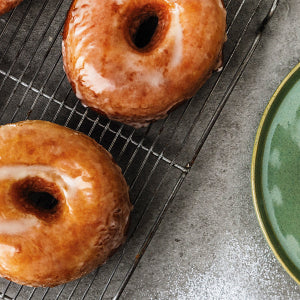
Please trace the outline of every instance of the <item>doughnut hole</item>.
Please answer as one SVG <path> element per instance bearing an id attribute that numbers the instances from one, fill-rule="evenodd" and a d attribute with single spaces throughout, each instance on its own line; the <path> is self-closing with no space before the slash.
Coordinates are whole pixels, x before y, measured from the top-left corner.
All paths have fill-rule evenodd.
<path id="1" fill-rule="evenodd" d="M 154 4 L 148 4 L 144 6 L 139 8 L 135 7 L 130 9 L 127 13 L 127 24 L 124 26 L 125 30 L 125 36 L 128 42 L 131 47 L 139 52 L 149 52 L 153 50 L 158 46 L 165 36 L 169 27 L 170 19 L 168 8 L 165 4 L 160 4 L 156 3 Z"/>
<path id="2" fill-rule="evenodd" d="M 55 221 L 61 215 L 62 211 L 63 196 L 61 191 L 55 183 L 49 182 L 39 177 L 29 177 L 22 180 L 15 182 L 11 187 L 10 193 L 12 198 L 12 200 L 17 208 L 25 213 L 32 214 L 38 218 L 47 222 Z"/>

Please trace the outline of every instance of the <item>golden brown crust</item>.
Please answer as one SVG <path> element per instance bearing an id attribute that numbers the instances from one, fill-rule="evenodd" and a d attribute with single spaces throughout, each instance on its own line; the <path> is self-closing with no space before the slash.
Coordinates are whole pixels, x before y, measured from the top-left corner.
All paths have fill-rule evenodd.
<path id="1" fill-rule="evenodd" d="M 127 185 L 119 167 L 114 163 L 110 154 L 94 141 L 81 133 L 44 121 L 26 121 L 0 127 L 0 205 L 1 209 L 0 224 L 0 275 L 18 283 L 33 286 L 53 286 L 73 280 L 89 272 L 106 261 L 113 251 L 123 242 L 132 205 L 130 204 Z M 53 195 L 58 200 L 58 205 L 48 211 L 43 211 L 38 215 L 39 206 L 26 200 L 30 192 L 45 192 Z M 15 197 L 20 197 L 19 203 Z"/>
<path id="2" fill-rule="evenodd" d="M 81 0 L 74 0 L 66 20 L 63 37 L 63 49 L 64 67 L 69 80 L 77 96 L 83 103 L 113 119 L 129 124 L 144 125 L 153 120 L 165 117 L 168 111 L 175 105 L 193 96 L 211 74 L 218 64 L 221 51 L 225 40 L 226 14 L 222 0 L 180 0 L 176 1 L 158 0 L 105 0 L 101 1 Z M 140 23 L 138 19 L 140 13 L 141 21 L 146 20 L 145 14 L 151 16 L 156 14 L 159 20 L 153 39 L 148 46 L 139 50 L 130 41 Z"/>
<path id="3" fill-rule="evenodd" d="M 9 11 L 18 5 L 23 1 L 21 0 L 0 0 L 0 15 L 1 15 Z"/>

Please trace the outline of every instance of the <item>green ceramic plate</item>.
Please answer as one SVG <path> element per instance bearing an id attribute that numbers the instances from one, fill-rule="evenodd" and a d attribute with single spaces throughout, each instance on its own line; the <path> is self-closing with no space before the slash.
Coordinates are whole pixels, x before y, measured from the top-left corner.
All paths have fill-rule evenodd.
<path id="1" fill-rule="evenodd" d="M 278 259 L 286 270 L 297 283 L 300 284 L 300 64 L 298 64 L 290 73 L 281 84 L 271 99 L 264 113 L 258 129 L 254 147 L 251 175 L 253 196 L 255 209 L 262 229 L 269 244 Z"/>

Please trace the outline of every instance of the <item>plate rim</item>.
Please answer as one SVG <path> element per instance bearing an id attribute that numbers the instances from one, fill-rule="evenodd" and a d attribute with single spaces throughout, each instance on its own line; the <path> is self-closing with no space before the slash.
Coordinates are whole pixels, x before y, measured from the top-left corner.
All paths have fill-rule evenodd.
<path id="1" fill-rule="evenodd" d="M 279 94 L 297 71 L 300 70 L 300 61 L 288 74 L 282 81 L 272 96 L 267 105 L 264 111 L 259 124 L 255 138 L 252 157 L 251 168 L 251 186 L 253 202 L 256 214 L 260 227 L 269 246 L 277 259 L 281 264 L 285 270 L 296 283 L 300 286 L 300 277 L 298 278 L 288 266 L 284 260 L 279 253 L 271 239 L 264 222 L 263 218 L 262 213 L 259 207 L 258 198 L 256 189 L 257 181 L 255 175 L 256 170 L 258 162 L 257 163 L 258 155 L 258 150 L 260 143 L 262 132 L 268 116 L 271 109 L 276 101 Z M 277 235 L 274 233 L 275 237 Z"/>

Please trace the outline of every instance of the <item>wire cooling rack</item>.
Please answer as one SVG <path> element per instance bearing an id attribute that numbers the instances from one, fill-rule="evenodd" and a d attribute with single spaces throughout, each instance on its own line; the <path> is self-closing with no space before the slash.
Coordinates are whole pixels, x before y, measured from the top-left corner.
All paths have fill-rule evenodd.
<path id="1" fill-rule="evenodd" d="M 107 263 L 87 276 L 70 283 L 53 288 L 32 288 L 16 284 L 0 278 L 0 298 L 5 299 L 116 299 L 120 296 L 156 231 L 166 211 L 193 164 L 230 95 L 260 40 L 265 26 L 278 5 L 279 0 L 225 0 L 227 11 L 227 30 L 228 38 L 224 50 L 224 65 L 221 71 L 213 75 L 197 95 L 174 111 L 164 120 L 158 121 L 143 129 L 137 129 L 111 121 L 82 106 L 72 91 L 63 70 L 61 51 L 62 28 L 71 0 L 24 0 L 21 5 L 9 13 L 0 17 L 0 120 L 2 124 L 28 119 L 42 119 L 57 123 L 86 133 L 109 150 L 122 168 L 125 177 L 130 187 L 130 195 L 134 208 L 129 229 L 127 242 L 111 257 Z"/>

